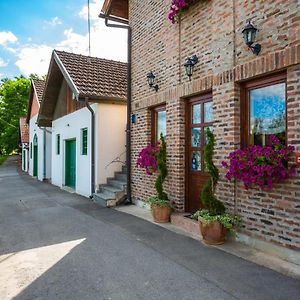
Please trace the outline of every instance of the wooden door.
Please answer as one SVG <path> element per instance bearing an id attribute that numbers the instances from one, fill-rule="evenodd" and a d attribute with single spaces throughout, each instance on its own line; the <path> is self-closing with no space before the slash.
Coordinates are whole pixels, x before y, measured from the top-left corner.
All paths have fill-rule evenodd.
<path id="1" fill-rule="evenodd" d="M 212 129 L 213 120 L 212 113 L 213 110 L 212 105 L 212 94 L 196 97 L 189 100 L 187 104 L 187 113 L 186 136 L 186 197 L 185 210 L 192 213 L 203 207 L 201 201 L 200 194 L 201 196 L 202 187 L 209 178 L 208 174 L 205 171 L 203 155 L 204 153 L 204 147 L 206 143 L 205 131 L 208 126 Z"/>
<path id="2" fill-rule="evenodd" d="M 67 140 L 65 144 L 65 185 L 75 189 L 76 183 L 76 140 Z"/>

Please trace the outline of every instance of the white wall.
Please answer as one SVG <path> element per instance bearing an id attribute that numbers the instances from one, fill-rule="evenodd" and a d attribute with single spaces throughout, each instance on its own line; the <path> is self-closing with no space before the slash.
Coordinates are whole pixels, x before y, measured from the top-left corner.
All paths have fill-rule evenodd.
<path id="1" fill-rule="evenodd" d="M 29 158 L 29 150 L 25 145 L 27 144 L 22 143 L 22 169 L 24 172 L 28 172 Z M 25 152 L 25 157 L 24 154 L 24 150 Z M 25 169 L 24 167 L 25 165 Z"/>
<path id="2" fill-rule="evenodd" d="M 34 154 L 33 147 L 33 142 L 35 134 L 37 135 L 38 141 L 38 179 L 42 181 L 42 180 L 51 178 L 51 162 L 50 164 L 51 158 L 51 128 L 46 128 L 46 143 L 45 147 L 46 157 L 46 163 L 47 161 L 45 168 L 47 169 L 44 169 L 44 130 L 38 127 L 36 123 L 37 119 L 37 115 L 32 118 L 31 119 L 29 123 L 29 145 L 32 145 L 32 157 L 30 157 L 30 150 L 29 153 L 29 173 L 32 177 L 33 175 L 33 163 L 34 159 L 33 154 Z"/>
<path id="3" fill-rule="evenodd" d="M 96 136 L 96 146 L 97 144 L 96 153 L 96 183 L 97 185 L 106 183 L 107 178 L 113 177 L 115 171 L 120 171 L 122 167 L 122 163 L 115 163 L 109 164 L 122 153 L 121 160 L 125 162 L 126 158 L 126 136 L 127 108 L 125 104 L 110 104 L 102 103 L 97 106 L 99 106 L 96 116 L 98 132 Z"/>
<path id="4" fill-rule="evenodd" d="M 62 187 L 65 185 L 65 141 L 71 139 L 76 139 L 76 185 L 75 192 L 87 197 L 91 195 L 91 114 L 87 108 L 83 108 L 70 114 L 62 117 L 52 122 L 52 184 Z M 81 155 L 81 129 L 86 128 L 88 129 L 88 151 L 87 155 Z M 60 136 L 60 154 L 58 155 L 56 150 L 57 143 L 56 141 L 58 133 Z M 97 104 L 93 104 L 92 106 L 95 111 L 97 111 Z"/>
<path id="5" fill-rule="evenodd" d="M 87 197 L 91 195 L 91 114 L 87 108 L 83 108 L 68 115 L 62 117 L 52 122 L 52 184 L 62 187 L 65 185 L 65 141 L 71 139 L 76 139 L 76 183 L 75 192 Z M 122 167 L 122 163 L 116 163 L 112 164 L 106 168 L 109 163 L 122 153 L 121 160 L 125 162 L 126 154 L 125 155 L 126 133 L 126 105 L 106 104 L 101 103 L 91 105 L 95 113 L 95 180 L 97 185 L 106 183 L 107 177 L 113 177 L 115 171 L 120 171 Z M 82 142 L 81 137 L 81 131 L 84 127 L 88 129 L 88 151 L 87 155 L 81 155 L 81 149 Z M 60 155 L 57 154 L 57 135 L 60 134 Z"/>

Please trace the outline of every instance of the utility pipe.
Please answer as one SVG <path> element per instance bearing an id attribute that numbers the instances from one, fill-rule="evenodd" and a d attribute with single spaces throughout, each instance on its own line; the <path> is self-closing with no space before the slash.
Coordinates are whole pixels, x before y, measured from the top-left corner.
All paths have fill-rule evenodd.
<path id="1" fill-rule="evenodd" d="M 92 199 L 95 192 L 95 113 L 89 103 L 89 98 L 87 97 L 85 97 L 85 104 L 88 110 L 90 111 L 91 115 L 91 192 L 90 199 Z"/>

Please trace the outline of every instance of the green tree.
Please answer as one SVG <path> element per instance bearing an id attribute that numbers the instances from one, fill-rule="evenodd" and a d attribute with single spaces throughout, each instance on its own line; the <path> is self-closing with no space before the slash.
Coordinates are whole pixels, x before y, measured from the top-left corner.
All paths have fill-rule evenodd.
<path id="1" fill-rule="evenodd" d="M 0 154 L 9 154 L 13 151 L 18 149 L 19 117 L 26 117 L 26 111 L 28 103 L 30 88 L 30 80 L 22 76 L 11 79 L 6 79 L 1 81 L 0 86 Z"/>

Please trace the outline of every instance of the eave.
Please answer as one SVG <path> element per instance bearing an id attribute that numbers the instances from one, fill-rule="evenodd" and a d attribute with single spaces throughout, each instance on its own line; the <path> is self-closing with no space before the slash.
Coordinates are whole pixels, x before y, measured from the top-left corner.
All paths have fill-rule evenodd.
<path id="1" fill-rule="evenodd" d="M 128 20 L 128 10 L 129 12 L 128 5 L 128 0 L 105 0 L 104 2 L 101 10 L 102 14 L 106 15 L 107 16 L 112 16 L 124 19 L 124 20 Z"/>

